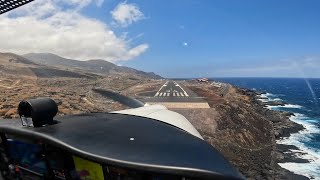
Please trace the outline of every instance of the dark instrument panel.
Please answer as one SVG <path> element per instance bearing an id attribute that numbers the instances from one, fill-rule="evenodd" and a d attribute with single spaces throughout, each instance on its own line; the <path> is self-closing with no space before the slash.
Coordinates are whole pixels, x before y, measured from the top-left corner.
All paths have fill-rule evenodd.
<path id="1" fill-rule="evenodd" d="M 205 141 L 171 125 L 147 118 L 128 115 L 104 113 L 96 113 L 58 117 L 54 119 L 57 123 L 37 128 L 22 126 L 20 119 L 0 120 L 1 145 L 0 152 L 1 156 L 0 166 L 3 178 L 8 179 L 99 179 L 124 180 L 138 179 L 154 180 L 171 179 L 175 180 L 198 179 L 243 179 L 239 172 L 214 148 Z"/>
<path id="2" fill-rule="evenodd" d="M 65 152 L 63 150 L 38 142 L 25 141 L 18 138 L 10 139 L 2 135 L 2 142 L 0 146 L 1 160 L 7 159 L 6 161 L 2 161 L 1 171 L 4 179 L 38 180 L 45 179 L 69 179 L 90 180 L 88 179 L 97 180 L 101 180 L 105 179 L 112 180 L 163 180 L 167 179 L 178 180 L 187 180 L 188 178 L 178 176 L 145 172 L 141 171 L 138 171 L 126 168 L 122 168 L 110 165 L 97 163 Z"/>

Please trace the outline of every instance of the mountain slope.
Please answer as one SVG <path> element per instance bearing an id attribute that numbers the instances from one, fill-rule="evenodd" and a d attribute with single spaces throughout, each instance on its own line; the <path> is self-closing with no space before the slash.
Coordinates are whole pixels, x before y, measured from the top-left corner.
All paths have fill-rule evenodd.
<path id="1" fill-rule="evenodd" d="M 130 73 L 137 74 L 144 77 L 158 79 L 163 77 L 157 75 L 153 73 L 149 73 L 141 71 L 131 68 L 122 66 L 118 66 L 110 62 L 103 60 L 95 60 L 81 61 L 70 59 L 64 58 L 54 54 L 48 53 L 29 53 L 22 56 L 36 63 L 66 68 L 72 68 L 79 69 L 90 72 L 95 73 L 105 74 L 120 73 Z"/>
<path id="2" fill-rule="evenodd" d="M 11 53 L 0 53 L 0 73 L 1 77 L 10 76 L 18 77 L 20 78 L 33 77 L 48 78 L 61 77 L 84 78 L 95 78 L 99 76 L 97 74 L 89 73 L 77 70 L 71 71 L 64 69 L 47 65 L 39 64 L 28 59 L 24 57 Z"/>
<path id="3" fill-rule="evenodd" d="M 1 64 L 6 63 L 16 63 L 27 64 L 33 65 L 37 64 L 24 57 L 11 53 L 0 53 L 0 62 Z"/>

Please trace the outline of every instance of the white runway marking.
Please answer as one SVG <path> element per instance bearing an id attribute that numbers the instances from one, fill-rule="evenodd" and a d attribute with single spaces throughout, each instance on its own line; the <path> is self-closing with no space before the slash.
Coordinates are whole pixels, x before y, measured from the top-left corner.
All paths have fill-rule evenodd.
<path id="1" fill-rule="evenodd" d="M 155 97 L 168 97 L 172 96 L 177 97 L 189 97 L 188 93 L 177 83 L 175 81 L 171 81 L 174 83 L 172 84 L 171 85 L 170 89 L 168 89 L 168 85 L 169 81 L 168 81 L 164 83 L 154 96 Z M 167 89 L 164 92 L 163 88 Z"/>
<path id="2" fill-rule="evenodd" d="M 178 84 L 175 82 L 173 83 L 176 83 L 176 87 L 177 86 L 182 90 L 184 94 L 181 96 L 187 96 L 188 97 L 189 96 L 185 90 Z"/>
<path id="3" fill-rule="evenodd" d="M 165 85 L 166 87 L 169 81 L 167 81 L 159 90 L 156 94 L 155 96 L 161 96 L 163 95 L 159 95 L 159 94 L 163 87 L 164 89 Z"/>

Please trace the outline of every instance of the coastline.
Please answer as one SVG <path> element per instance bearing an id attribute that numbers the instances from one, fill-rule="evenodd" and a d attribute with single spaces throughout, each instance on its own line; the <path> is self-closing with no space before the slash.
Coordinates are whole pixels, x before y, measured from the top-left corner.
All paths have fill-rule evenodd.
<path id="1" fill-rule="evenodd" d="M 261 100 L 260 96 L 268 92 L 261 92 L 244 88 L 240 88 L 229 83 L 224 83 L 222 88 L 215 86 L 215 83 L 204 83 L 193 81 L 181 81 L 185 86 L 196 93 L 208 102 L 210 109 L 202 110 L 192 109 L 173 109 L 188 118 L 188 119 L 205 139 L 209 143 L 219 151 L 248 179 L 293 179 L 302 180 L 315 179 L 320 176 L 314 175 L 318 173 L 306 173 L 282 167 L 284 165 L 291 167 L 292 163 L 303 167 L 310 162 L 303 158 L 304 154 L 299 150 L 300 146 L 295 146 L 281 142 L 307 130 L 305 126 L 291 119 L 297 114 L 284 111 L 279 111 L 279 109 L 290 110 L 290 108 L 300 108 L 301 106 L 289 104 L 284 102 L 270 102 L 265 99 Z M 273 107 L 285 107 L 272 111 Z M 223 89 L 225 93 L 222 97 L 220 94 Z"/>
<path id="2" fill-rule="evenodd" d="M 306 176 L 312 179 L 320 180 L 320 115 L 319 111 L 320 105 L 320 79 L 285 78 L 221 78 L 216 80 L 212 78 L 213 81 L 232 84 L 236 87 L 240 87 L 246 89 L 254 90 L 256 94 L 263 97 L 254 97 L 260 100 L 261 107 L 264 107 L 262 102 L 268 102 L 270 105 L 265 105 L 265 109 L 275 110 L 276 112 L 283 111 L 292 112 L 293 115 L 288 117 L 291 121 L 302 125 L 305 129 L 295 133 L 290 133 L 290 135 L 276 140 L 277 144 L 293 145 L 299 148 L 299 150 L 293 149 L 289 149 L 286 153 L 293 154 L 301 159 L 309 160 L 310 162 L 306 163 L 300 162 L 283 162 L 279 163 L 280 166 L 298 174 Z M 259 111 L 258 107 L 255 111 Z M 261 116 L 265 117 L 267 116 L 263 115 Z M 272 129 L 269 126 L 268 129 Z"/>
<path id="3" fill-rule="evenodd" d="M 200 96 L 205 98 L 211 108 L 206 111 L 200 110 L 186 111 L 176 110 L 187 118 L 195 127 L 204 138 L 208 142 L 218 150 L 248 179 L 289 179 L 308 180 L 309 178 L 305 176 L 297 174 L 281 167 L 278 163 L 289 161 L 300 162 L 303 160 L 295 158 L 286 152 L 290 150 L 291 146 L 278 146 L 277 141 L 282 138 L 289 137 L 293 134 L 299 132 L 305 128 L 303 126 L 288 119 L 294 114 L 286 112 L 281 112 L 268 109 L 267 106 L 260 101 L 258 95 L 263 94 L 256 91 L 241 88 L 225 83 L 228 88 L 224 96 L 218 96 L 221 92 L 221 88 L 208 83 L 198 83 L 193 81 L 190 81 L 185 83 L 185 85 Z M 199 118 L 204 120 L 199 122 Z M 193 114 L 197 114 L 196 118 Z"/>
<path id="4" fill-rule="evenodd" d="M 292 119 L 298 115 L 289 111 L 279 110 L 275 109 L 278 107 L 287 108 L 302 108 L 298 105 L 292 105 L 278 98 L 276 98 L 270 101 L 268 94 L 270 95 L 270 93 L 266 92 L 261 93 L 261 92 L 254 91 L 255 93 L 254 99 L 266 109 L 275 113 L 282 114 L 282 121 L 276 122 L 273 121 L 273 125 L 274 129 L 276 147 L 274 152 L 275 156 L 276 163 L 278 167 L 279 171 L 283 171 L 286 175 L 287 178 L 292 179 L 312 179 L 315 177 L 308 177 L 300 174 L 282 166 L 281 164 L 294 163 L 310 163 L 311 161 L 307 159 L 302 158 L 302 156 L 308 153 L 304 152 L 296 146 L 291 144 L 286 144 L 282 143 L 283 140 L 289 138 L 293 135 L 306 130 L 306 128 L 301 124 L 293 121 Z"/>

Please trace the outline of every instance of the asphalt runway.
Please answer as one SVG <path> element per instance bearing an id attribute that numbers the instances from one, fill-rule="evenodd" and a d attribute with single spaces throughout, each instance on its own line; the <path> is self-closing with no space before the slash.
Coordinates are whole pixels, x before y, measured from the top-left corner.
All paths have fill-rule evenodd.
<path id="1" fill-rule="evenodd" d="M 202 97 L 197 96 L 197 94 L 185 87 L 184 87 L 176 82 L 174 81 L 168 81 L 164 83 L 154 95 L 155 96 L 147 98 L 146 102 L 205 102 Z"/>
<path id="2" fill-rule="evenodd" d="M 167 81 L 159 90 L 155 95 L 155 97 L 188 97 L 190 96 L 179 84 L 174 81 Z"/>

